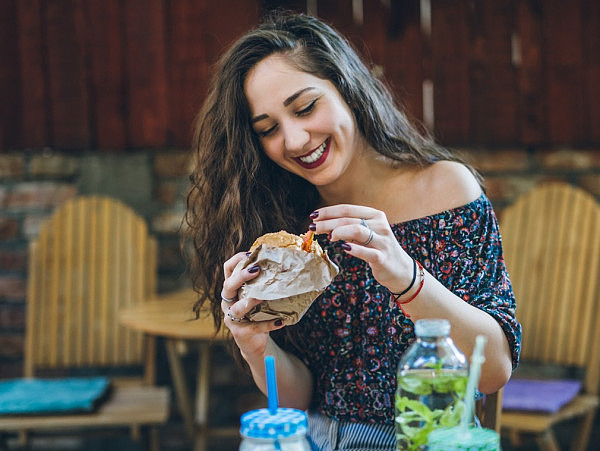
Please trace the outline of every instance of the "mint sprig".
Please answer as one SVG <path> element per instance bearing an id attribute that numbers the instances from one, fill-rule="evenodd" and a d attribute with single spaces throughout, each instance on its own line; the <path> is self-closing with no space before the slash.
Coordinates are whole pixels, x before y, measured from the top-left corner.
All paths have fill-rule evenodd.
<path id="1" fill-rule="evenodd" d="M 426 396 L 436 393 L 444 394 L 451 393 L 454 401 L 444 409 L 430 409 L 428 405 L 421 401 L 404 396 L 396 396 L 396 424 L 397 422 L 396 435 L 397 441 L 401 441 L 408 451 L 417 451 L 427 444 L 427 440 L 431 431 L 440 427 L 449 427 L 457 425 L 460 421 L 462 413 L 465 408 L 463 398 L 466 390 L 467 376 L 459 376 L 455 373 L 444 373 L 437 367 L 433 378 L 424 378 L 420 375 L 406 375 L 398 378 L 398 387 L 402 392 L 419 397 Z"/>

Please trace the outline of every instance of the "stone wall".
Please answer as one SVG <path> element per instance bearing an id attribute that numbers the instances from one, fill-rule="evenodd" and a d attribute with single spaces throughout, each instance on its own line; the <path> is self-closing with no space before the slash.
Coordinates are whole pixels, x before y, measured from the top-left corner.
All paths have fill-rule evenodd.
<path id="1" fill-rule="evenodd" d="M 103 194 L 118 197 L 148 219 L 151 231 L 159 240 L 159 292 L 168 292 L 184 286 L 188 282 L 184 263 L 180 257 L 178 232 L 184 209 L 189 169 L 187 152 L 180 150 L 166 150 L 138 151 L 134 153 L 60 152 L 47 150 L 0 153 L 0 378 L 21 376 L 25 320 L 25 295 L 28 240 L 37 235 L 41 223 L 58 205 L 78 194 Z M 600 199 L 600 149 L 552 149 L 548 150 L 516 149 L 459 149 L 485 177 L 487 192 L 498 213 L 519 195 L 538 183 L 548 180 L 563 180 L 582 187 Z"/>

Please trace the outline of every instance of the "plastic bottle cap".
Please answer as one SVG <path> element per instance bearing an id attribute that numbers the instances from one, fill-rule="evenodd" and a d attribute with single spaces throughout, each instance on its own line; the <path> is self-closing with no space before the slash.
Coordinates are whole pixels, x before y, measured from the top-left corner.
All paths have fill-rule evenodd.
<path id="1" fill-rule="evenodd" d="M 298 409 L 284 408 L 278 408 L 276 414 L 272 415 L 268 409 L 260 409 L 247 412 L 241 416 L 241 426 L 240 431 L 243 436 L 255 438 L 267 438 L 279 439 L 293 436 L 299 434 L 306 434 L 308 429 L 308 422 L 306 413 Z"/>
<path id="2" fill-rule="evenodd" d="M 418 320 L 415 324 L 415 334 L 419 337 L 427 337 L 444 336 L 448 336 L 450 332 L 450 324 L 448 320 L 444 319 L 424 319 Z"/>

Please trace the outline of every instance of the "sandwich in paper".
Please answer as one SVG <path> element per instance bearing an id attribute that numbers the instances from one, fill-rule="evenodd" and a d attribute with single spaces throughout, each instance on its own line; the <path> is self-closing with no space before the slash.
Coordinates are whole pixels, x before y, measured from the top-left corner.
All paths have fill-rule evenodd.
<path id="1" fill-rule="evenodd" d="M 281 318 L 287 326 L 299 321 L 315 299 L 320 295 L 338 273 L 338 267 L 328 259 L 327 255 L 313 238 L 313 232 L 300 236 L 283 231 L 268 233 L 258 238 L 251 247 L 249 257 L 237 265 L 244 268 L 257 264 L 261 267 L 259 275 L 242 286 L 237 294 L 240 299 L 253 298 L 265 300 L 245 316 L 252 321 L 262 321 Z"/>

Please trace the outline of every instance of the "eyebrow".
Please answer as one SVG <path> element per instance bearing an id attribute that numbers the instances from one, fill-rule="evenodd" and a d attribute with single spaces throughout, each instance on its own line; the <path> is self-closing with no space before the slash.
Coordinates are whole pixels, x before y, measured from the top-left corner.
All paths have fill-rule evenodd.
<path id="1" fill-rule="evenodd" d="M 308 87 L 301 89 L 290 96 L 284 100 L 283 104 L 286 108 L 288 106 L 302 94 L 307 91 L 312 90 L 317 88 L 314 87 Z M 256 115 L 252 120 L 252 123 L 255 123 L 269 117 L 267 114 Z"/>
<path id="2" fill-rule="evenodd" d="M 283 104 L 287 107 L 288 106 L 302 94 L 307 91 L 315 89 L 317 89 L 313 87 L 307 87 L 302 89 L 291 95 L 291 96 L 284 100 Z"/>

